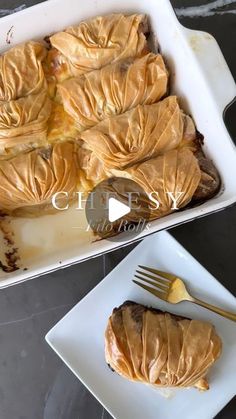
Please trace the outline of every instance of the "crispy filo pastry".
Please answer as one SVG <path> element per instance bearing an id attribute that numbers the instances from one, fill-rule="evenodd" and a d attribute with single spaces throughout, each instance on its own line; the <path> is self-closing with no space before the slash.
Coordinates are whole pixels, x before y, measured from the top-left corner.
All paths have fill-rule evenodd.
<path id="1" fill-rule="evenodd" d="M 168 75 L 162 56 L 150 53 L 139 59 L 131 59 L 111 64 L 106 66 L 101 69 L 87 73 L 80 77 L 70 79 L 58 85 L 58 92 L 63 104 L 65 111 L 74 119 L 79 130 L 83 130 L 92 127 L 105 118 L 122 113 L 141 104 L 151 104 L 156 102 L 164 96 L 167 91 Z"/>
<path id="2" fill-rule="evenodd" d="M 49 99 L 46 91 L 43 90 L 37 94 L 31 95 L 7 102 L 0 102 L 0 148 L 2 153 L 13 147 L 20 146 L 23 144 L 30 143 L 35 146 L 40 145 L 46 142 L 47 134 L 47 122 L 50 116 L 51 108 L 51 100 Z"/>
<path id="3" fill-rule="evenodd" d="M 31 94 L 35 94 L 40 92 L 42 88 L 46 88 L 46 81 L 42 66 L 43 59 L 45 59 L 47 52 L 46 48 L 40 43 L 31 41 L 15 46 L 0 56 L 0 101 L 11 101 Z"/>
<path id="4" fill-rule="evenodd" d="M 143 55 L 147 52 L 147 42 L 145 34 L 148 30 L 147 17 L 141 14 L 135 14 L 127 16 L 120 14 L 111 14 L 106 16 L 99 16 L 89 20 L 81 22 L 79 25 L 69 27 L 63 31 L 55 34 L 50 37 L 50 42 L 52 47 L 47 59 L 47 66 L 50 74 L 55 76 L 58 81 L 64 80 L 70 76 L 77 76 L 92 70 L 98 69 L 107 64 L 113 62 L 131 57 L 137 57 Z"/>
<path id="5" fill-rule="evenodd" d="M 213 325 L 205 321 L 193 320 L 169 313 L 154 309 L 132 302 L 127 302 L 114 310 L 109 319 L 105 334 L 105 358 L 108 365 L 117 373 L 128 380 L 140 382 L 159 387 L 194 387 L 200 390 L 208 390 L 209 385 L 205 375 L 221 354 L 222 348 L 221 339 L 217 334 Z"/>
<path id="6" fill-rule="evenodd" d="M 124 113 L 104 120 L 92 128 L 84 131 L 80 134 L 80 138 L 84 141 L 84 147 L 90 150 L 103 162 L 104 166 L 107 170 L 115 168 L 122 169 L 130 166 L 136 163 L 165 153 L 182 145 L 195 149 L 195 128 L 190 117 L 187 117 L 180 109 L 176 96 L 170 96 L 165 99 L 157 103 L 150 105 L 139 106 Z M 190 124 L 191 130 L 185 127 Z"/>
<path id="7" fill-rule="evenodd" d="M 110 162 L 110 165 L 106 165 L 104 160 L 102 160 L 98 154 L 91 150 L 86 143 L 81 140 L 78 141 L 79 145 L 79 155 L 80 167 L 83 173 L 83 178 L 86 179 L 87 186 L 91 189 L 97 184 L 107 178 L 107 177 L 112 175 L 112 171 L 114 168 L 113 162 Z M 183 118 L 183 137 L 180 143 L 178 148 L 189 148 L 193 151 L 197 150 L 199 155 L 199 144 L 196 139 L 196 129 L 194 124 L 192 118 L 187 115 L 182 114 Z M 141 153 L 140 158 L 141 161 L 145 160 L 145 155 L 144 157 Z M 151 150 L 151 154 L 154 154 L 155 149 Z M 117 165 L 117 159 L 115 163 L 115 168 Z M 123 163 L 121 163 L 120 167 L 123 167 Z M 202 178 L 205 178 L 204 173 Z M 174 141 L 173 148 L 175 145 Z M 199 192 L 201 193 L 201 189 Z"/>
<path id="8" fill-rule="evenodd" d="M 110 176 L 110 173 L 105 170 L 103 162 L 92 152 L 83 147 L 83 145 L 80 141 L 78 151 L 78 156 L 80 171 L 80 179 L 83 179 L 82 186 L 84 192 L 88 192 L 92 190 L 96 185 Z"/>
<path id="9" fill-rule="evenodd" d="M 138 211 L 137 215 L 137 219 L 130 219 L 130 221 L 138 221 L 139 217 L 149 218 L 154 219 L 169 214 L 174 201 L 166 192 L 172 192 L 174 199 L 177 199 L 178 208 L 181 208 L 190 203 L 199 203 L 214 196 L 219 190 L 221 183 L 219 173 L 211 161 L 200 151 L 194 153 L 187 147 L 181 147 L 176 150 L 170 151 L 163 155 L 134 165 L 124 170 L 111 169 L 107 171 L 104 167 L 103 162 L 92 152 L 85 149 L 80 145 L 78 153 L 80 162 L 81 178 L 83 178 L 83 185 L 86 192 L 92 189 L 100 182 L 104 180 L 108 177 L 118 177 L 117 187 L 116 191 L 122 200 L 122 194 L 129 191 L 122 190 L 122 183 L 120 178 L 130 179 L 140 185 L 146 193 L 143 199 L 143 212 Z M 161 202 L 162 207 L 157 209 L 153 208 L 153 203 L 149 201 L 146 202 L 147 194 L 152 194 L 153 198 Z M 146 208 L 151 208 L 151 213 L 145 214 Z M 130 185 L 130 191 L 133 192 L 133 182 Z M 178 170 L 183 175 L 178 177 Z M 179 169 L 174 172 L 177 164 Z M 186 175 L 186 181 L 184 181 L 184 175 Z M 178 192 L 184 192 L 180 196 Z M 173 162 L 174 166 L 170 169 Z M 132 216 L 134 215 L 134 211 L 132 211 Z M 172 179 L 175 183 L 170 181 Z"/>
<path id="10" fill-rule="evenodd" d="M 163 155 L 135 165 L 122 171 L 114 170 L 110 170 L 110 175 L 121 178 L 130 179 L 140 186 L 144 192 L 143 196 L 138 197 L 141 208 L 137 210 L 137 214 L 133 209 L 129 214 L 125 216 L 126 220 L 133 222 L 138 222 L 141 217 L 145 219 L 151 220 L 159 218 L 169 214 L 173 211 L 173 203 L 176 199 L 176 207 L 179 209 L 185 207 L 192 199 L 201 179 L 201 172 L 198 161 L 191 150 L 187 148 L 180 148 L 182 149 L 169 151 Z M 124 189 L 121 181 L 119 180 L 115 191 L 121 199 L 128 193 L 127 188 L 129 184 L 125 184 Z"/>
<path id="11" fill-rule="evenodd" d="M 69 199 L 77 188 L 78 171 L 77 150 L 77 145 L 72 142 L 63 142 L 44 148 L 38 148 L 32 151 L 22 153 L 11 159 L 0 162 L 0 208 L 3 212 L 12 213 L 19 215 L 31 207 L 36 207 L 37 212 L 40 206 L 48 205 L 52 207 L 51 203 L 51 199 L 54 194 L 61 191 L 67 192 Z"/>

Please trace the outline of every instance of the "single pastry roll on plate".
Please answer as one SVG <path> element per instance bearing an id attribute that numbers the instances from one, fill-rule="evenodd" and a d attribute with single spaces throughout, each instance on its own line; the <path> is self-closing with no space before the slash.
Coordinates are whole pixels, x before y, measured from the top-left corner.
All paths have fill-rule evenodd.
<path id="1" fill-rule="evenodd" d="M 113 115 L 120 114 L 140 104 L 151 104 L 161 99 L 167 93 L 168 74 L 162 56 L 150 53 L 141 58 L 133 59 L 133 58 L 108 65 L 99 70 L 95 70 L 76 78 L 72 78 L 62 83 L 57 86 L 58 92 L 63 104 L 65 111 L 74 119 L 79 130 L 83 130 L 92 127 L 102 120 Z"/>
<path id="2" fill-rule="evenodd" d="M 105 356 L 107 364 L 116 372 L 123 377 L 132 381 L 137 381 L 159 387 L 195 387 L 201 390 L 210 389 L 205 375 L 221 354 L 222 348 L 221 339 L 217 334 L 213 325 L 207 322 L 185 318 L 167 312 L 163 312 L 132 302 L 127 302 L 114 310 L 109 319 L 105 334 Z"/>

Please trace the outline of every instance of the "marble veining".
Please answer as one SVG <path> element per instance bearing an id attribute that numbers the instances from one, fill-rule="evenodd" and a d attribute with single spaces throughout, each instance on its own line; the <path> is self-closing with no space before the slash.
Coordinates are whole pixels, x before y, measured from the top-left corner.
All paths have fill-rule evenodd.
<path id="1" fill-rule="evenodd" d="M 178 17 L 186 17 L 190 18 L 201 17 L 207 17 L 217 15 L 232 14 L 236 14 L 236 7 L 235 9 L 225 10 L 217 10 L 219 9 L 229 5 L 232 5 L 236 4 L 236 0 L 216 0 L 214 1 L 200 6 L 196 6 L 181 8 L 176 8 L 175 10 Z"/>
<path id="2" fill-rule="evenodd" d="M 35 317 L 47 314 L 50 312 L 56 311 L 62 309 L 67 309 L 71 307 L 71 305 L 69 304 L 66 304 L 62 305 L 56 306 L 45 310 L 33 313 L 29 316 L 17 319 L 6 321 L 8 322 L 2 322 L 0 323 L 0 327 L 7 326 L 14 324 L 23 322 L 34 319 Z"/>
<path id="3" fill-rule="evenodd" d="M 236 9 L 219 10 L 217 9 L 223 8 L 227 6 L 236 4 L 236 0 L 216 0 L 200 6 L 193 6 L 180 8 L 176 8 L 175 10 L 178 17 L 187 17 L 191 18 L 200 17 L 207 17 L 217 15 L 232 14 L 236 14 Z M 12 9 L 0 9 L 0 17 L 20 11 L 26 8 L 26 4 L 24 4 Z"/>
<path id="4" fill-rule="evenodd" d="M 16 12 L 20 11 L 26 8 L 26 4 L 23 4 L 15 8 L 11 9 L 0 9 L 0 17 L 6 16 L 7 15 L 12 14 Z"/>

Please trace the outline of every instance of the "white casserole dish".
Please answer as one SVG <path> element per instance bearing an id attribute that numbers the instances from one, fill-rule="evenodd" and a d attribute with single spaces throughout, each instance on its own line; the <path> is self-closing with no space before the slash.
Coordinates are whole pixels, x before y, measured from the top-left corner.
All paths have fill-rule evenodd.
<path id="1" fill-rule="evenodd" d="M 159 42 L 163 54 L 171 71 L 172 91 L 180 96 L 183 108 L 193 116 L 198 129 L 205 137 L 204 151 L 214 162 L 220 173 L 222 181 L 221 192 L 214 198 L 197 207 L 174 213 L 162 219 L 153 221 L 150 229 L 141 233 L 136 240 L 154 232 L 172 227 L 225 208 L 236 202 L 236 150 L 223 121 L 224 108 L 236 97 L 236 85 L 215 39 L 207 33 L 186 29 L 178 22 L 169 0 L 150 0 L 146 2 L 139 0 L 111 0 L 107 2 L 100 0 L 66 0 L 50 0 L 1 19 L 0 32 L 1 43 L 0 48 L 2 52 L 18 43 L 32 39 L 40 39 L 71 24 L 75 24 L 84 19 L 101 14 L 107 14 L 113 12 L 141 12 L 149 15 L 152 29 Z M 106 241 L 91 243 L 91 236 L 82 230 L 86 223 L 84 214 L 78 215 L 73 208 L 63 213 L 32 219 L 15 219 L 11 221 L 11 228 L 15 231 L 14 244 L 19 250 L 22 268 L 12 273 L 0 272 L 0 287 L 8 286 L 98 255 L 131 242 L 134 238 L 120 235 L 116 242 Z M 0 237 L 0 260 L 4 258 L 5 246 L 3 237 Z"/>

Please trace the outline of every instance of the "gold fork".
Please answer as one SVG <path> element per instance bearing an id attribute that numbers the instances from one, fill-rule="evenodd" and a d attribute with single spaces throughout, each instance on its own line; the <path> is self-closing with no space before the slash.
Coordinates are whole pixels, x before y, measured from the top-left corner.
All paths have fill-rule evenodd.
<path id="1" fill-rule="evenodd" d="M 191 296 L 187 290 L 183 280 L 175 275 L 149 267 L 138 265 L 143 271 L 137 270 L 135 277 L 152 286 L 145 285 L 135 280 L 133 282 L 154 295 L 159 298 L 172 304 L 176 304 L 182 301 L 189 301 L 199 305 L 206 308 L 231 320 L 236 322 L 236 313 L 229 312 L 217 307 L 200 300 Z"/>

